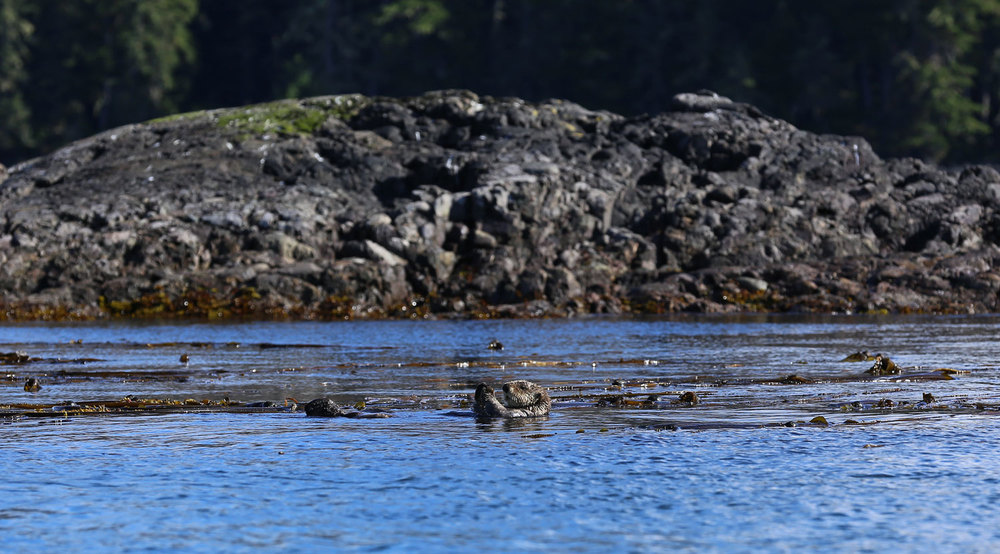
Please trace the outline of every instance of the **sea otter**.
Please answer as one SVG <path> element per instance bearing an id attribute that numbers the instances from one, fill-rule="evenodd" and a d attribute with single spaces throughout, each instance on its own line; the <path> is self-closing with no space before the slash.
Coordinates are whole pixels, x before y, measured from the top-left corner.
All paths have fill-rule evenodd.
<path id="1" fill-rule="evenodd" d="M 502 403 L 496 398 L 494 389 L 482 382 L 477 386 L 473 408 L 474 413 L 480 417 L 499 417 L 510 418 L 537 417 L 547 415 L 551 407 L 551 400 L 545 389 L 532 382 L 524 380 L 517 380 L 504 383 L 503 388 L 506 405 Z"/>
<path id="2" fill-rule="evenodd" d="M 31 377 L 26 379 L 24 386 L 24 391 L 29 392 L 38 392 L 41 388 L 40 383 L 37 378 Z"/>
<path id="3" fill-rule="evenodd" d="M 866 373 L 878 376 L 892 374 L 898 374 L 902 373 L 902 369 L 887 356 L 883 356 L 882 354 L 878 354 L 874 357 L 875 362 L 873 365 Z"/>

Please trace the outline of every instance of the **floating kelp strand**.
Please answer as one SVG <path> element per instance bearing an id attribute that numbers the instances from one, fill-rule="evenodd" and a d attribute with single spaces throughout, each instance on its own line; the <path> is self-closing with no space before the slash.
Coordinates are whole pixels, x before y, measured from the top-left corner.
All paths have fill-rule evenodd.
<path id="1" fill-rule="evenodd" d="M 253 346 L 261 350 L 276 349 L 303 349 L 322 348 L 327 347 L 327 345 L 317 344 L 287 344 L 265 343 L 259 343 Z"/>

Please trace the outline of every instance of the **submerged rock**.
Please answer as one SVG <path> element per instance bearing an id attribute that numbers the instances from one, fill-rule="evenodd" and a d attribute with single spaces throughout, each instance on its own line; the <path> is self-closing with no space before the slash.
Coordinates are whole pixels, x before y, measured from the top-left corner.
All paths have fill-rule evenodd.
<path id="1" fill-rule="evenodd" d="M 391 417 L 389 413 L 375 411 L 371 412 L 347 409 L 339 406 L 333 401 L 327 398 L 317 398 L 307 403 L 304 408 L 307 417 L 336 417 L 359 418 L 382 418 Z"/>
<path id="2" fill-rule="evenodd" d="M 147 317 L 425 317 L 457 314 L 476 317 L 543 316 L 594 313 L 698 311 L 977 312 L 1000 310 L 1000 173 L 987 166 L 948 170 L 913 159 L 882 160 L 863 138 L 813 134 L 711 92 L 680 94 L 666 113 L 626 117 L 557 100 L 538 103 L 478 96 L 466 91 L 440 91 L 413 98 L 333 96 L 195 113 L 110 130 L 0 172 L 0 318 Z"/>
<path id="3" fill-rule="evenodd" d="M 345 412 L 335 403 L 331 400 L 327 398 L 319 398 L 311 401 L 305 405 L 304 410 L 307 416 L 312 417 L 339 417 L 344 416 Z"/>

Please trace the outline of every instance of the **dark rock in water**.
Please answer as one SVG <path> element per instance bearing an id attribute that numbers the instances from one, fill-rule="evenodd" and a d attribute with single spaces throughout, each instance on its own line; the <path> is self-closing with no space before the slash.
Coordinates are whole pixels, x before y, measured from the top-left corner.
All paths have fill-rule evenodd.
<path id="1" fill-rule="evenodd" d="M 614 395 L 606 395 L 598 398 L 596 405 L 598 407 L 616 407 L 620 408 L 626 406 L 626 400 L 624 396 L 618 394 Z"/>
<path id="2" fill-rule="evenodd" d="M 305 405 L 304 410 L 307 416 L 312 417 L 341 417 L 346 414 L 338 405 L 328 398 L 319 398 L 311 401 Z"/>
<path id="3" fill-rule="evenodd" d="M 260 401 L 258 402 L 247 403 L 244 407 L 253 408 L 276 408 L 280 405 L 273 401 Z"/>
<path id="4" fill-rule="evenodd" d="M 391 415 L 383 411 L 363 411 L 346 409 L 339 406 L 334 402 L 327 398 L 318 398 L 311 401 L 304 406 L 304 411 L 308 417 L 335 417 L 358 418 L 362 419 L 385 418 L 391 417 Z"/>
<path id="5" fill-rule="evenodd" d="M 983 312 L 1000 310 L 1000 173 L 985 165 L 952 171 L 912 159 L 880 159 L 863 138 L 812 134 L 736 101 L 706 91 L 676 96 L 669 112 L 627 118 L 557 100 L 534 104 L 517 99 L 481 97 L 467 91 L 441 91 L 407 99 L 331 96 L 188 114 L 111 130 L 10 168 L 0 187 L 0 318 L 147 317 L 428 317 L 438 315 L 494 317 L 621 313 L 769 311 L 902 312 Z"/>

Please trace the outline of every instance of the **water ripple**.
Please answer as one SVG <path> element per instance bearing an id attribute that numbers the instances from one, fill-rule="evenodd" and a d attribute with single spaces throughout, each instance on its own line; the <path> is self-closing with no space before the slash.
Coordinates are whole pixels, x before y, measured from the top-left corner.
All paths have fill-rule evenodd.
<path id="1" fill-rule="evenodd" d="M 52 373 L 39 393 L 25 393 L 14 379 L 4 389 L 4 403 L 115 400 L 128 395 L 189 399 L 279 400 L 329 395 L 342 403 L 393 401 L 394 417 L 380 420 L 306 419 L 298 413 L 222 413 L 22 418 L 0 424 L 1 530 L 8 550 L 103 548 L 111 550 L 257 551 L 282 549 L 460 551 L 485 549 L 537 551 L 682 550 L 692 551 L 905 550 L 988 551 L 1000 538 L 997 514 L 1000 435 L 994 410 L 977 410 L 972 403 L 1000 404 L 996 318 L 898 319 L 745 319 L 613 320 L 470 322 L 257 323 L 237 325 L 30 325 L 0 327 L 0 351 L 29 350 L 38 358 L 101 358 L 58 378 L 65 365 L 40 363 L 11 369 Z M 493 382 L 517 376 L 538 380 L 567 399 L 545 420 L 483 422 L 442 412 L 469 409 L 459 404 L 479 379 Z M 953 381 L 897 382 L 837 380 L 863 370 L 838 360 L 860 348 L 891 352 L 902 364 L 970 370 Z M 662 394 L 657 408 L 595 408 L 593 400 L 573 402 L 573 395 L 613 395 L 612 380 L 622 380 L 639 395 Z M 915 402 L 931 392 L 948 410 L 850 408 L 884 399 Z M 682 390 L 697 390 L 703 403 L 690 409 L 670 402 Z M 317 344 L 308 348 L 235 348 L 231 343 Z M 819 381 L 809 386 L 771 382 L 793 372 Z M 484 351 L 494 337 L 508 346 L 501 354 Z M 808 425 L 815 415 L 824 415 L 830 426 Z M 193 355 L 185 368 L 177 359 L 188 350 Z M 146 371 L 151 378 L 122 379 Z"/>

